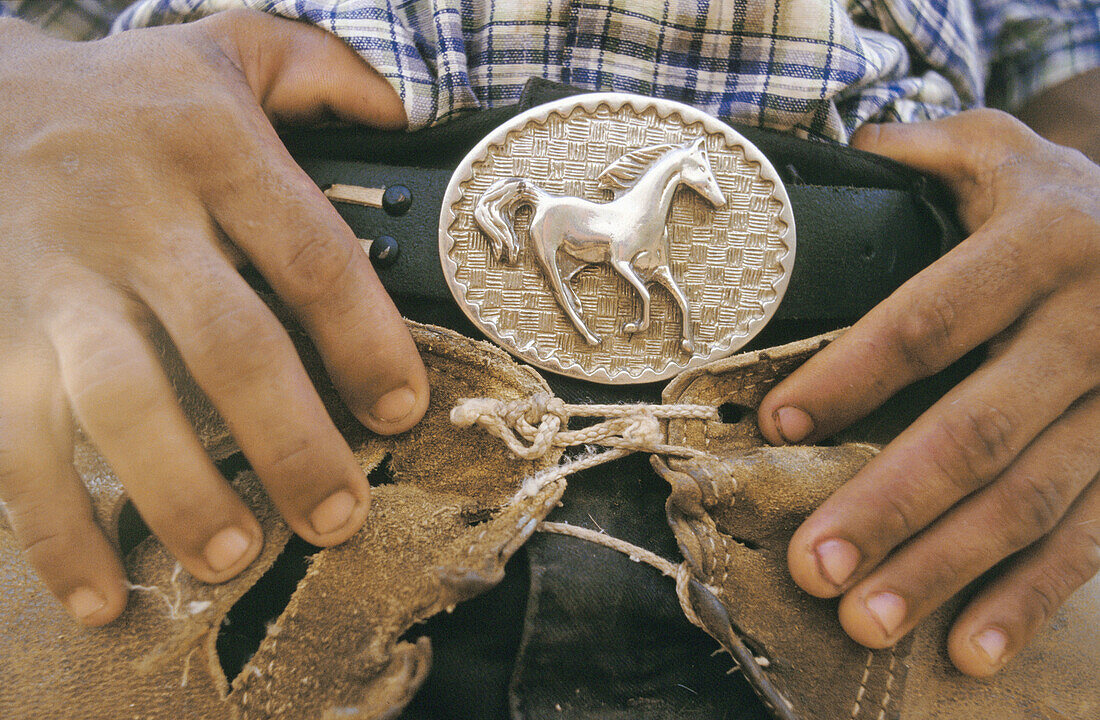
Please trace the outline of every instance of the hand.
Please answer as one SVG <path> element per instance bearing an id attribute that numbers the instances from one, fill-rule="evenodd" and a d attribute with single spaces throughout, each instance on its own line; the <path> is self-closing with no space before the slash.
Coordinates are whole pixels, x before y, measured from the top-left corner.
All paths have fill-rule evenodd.
<path id="1" fill-rule="evenodd" d="M 5 199 L 0 228 L 0 491 L 14 532 L 43 580 L 74 616 L 91 626 L 106 623 L 122 612 L 128 591 L 122 567 L 92 516 L 90 501 L 73 468 L 73 416 L 112 466 L 152 531 L 196 578 L 221 582 L 242 571 L 257 555 L 263 542 L 257 521 L 222 478 L 184 418 L 146 331 L 163 326 L 197 382 L 223 417 L 275 503 L 295 532 L 314 545 L 337 544 L 359 529 L 369 509 L 369 485 L 310 382 L 286 332 L 236 271 L 246 259 L 256 267 L 307 328 L 346 404 L 365 424 L 379 433 L 402 432 L 422 417 L 428 398 L 426 375 L 410 336 L 351 231 L 280 143 L 268 119 L 304 121 L 332 117 L 397 129 L 406 123 L 401 102 L 390 86 L 339 40 L 316 28 L 251 12 L 219 14 L 196 24 L 129 32 L 91 44 L 49 40 L 18 20 L 0 21 L 0 185 Z"/>
<path id="2" fill-rule="evenodd" d="M 1077 152 L 1044 141 L 1010 116 L 994 111 L 977 111 L 922 125 L 868 125 L 853 137 L 854 146 L 885 155 L 943 179 L 955 194 L 969 238 L 901 288 L 772 391 L 761 404 L 758 423 L 771 442 L 813 442 L 830 435 L 872 410 L 903 386 L 939 371 L 984 342 L 989 353 L 979 368 L 942 398 L 814 513 L 792 537 L 787 561 L 794 580 L 805 590 L 820 597 L 841 596 L 839 619 L 851 638 L 869 647 L 888 647 L 968 583 L 1009 557 L 956 619 L 947 642 L 952 661 L 964 673 L 981 676 L 994 672 L 1025 645 L 1070 593 L 1100 570 L 1100 169 Z"/>

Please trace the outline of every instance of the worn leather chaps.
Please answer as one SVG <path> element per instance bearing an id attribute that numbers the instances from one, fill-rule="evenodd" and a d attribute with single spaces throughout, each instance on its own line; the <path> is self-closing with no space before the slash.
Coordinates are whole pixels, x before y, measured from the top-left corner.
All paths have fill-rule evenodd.
<path id="1" fill-rule="evenodd" d="M 364 529 L 340 547 L 319 550 L 291 537 L 219 419 L 165 343 L 182 402 L 209 451 L 260 520 L 267 539 L 261 557 L 240 578 L 212 587 L 188 577 L 145 529 L 107 466 L 91 446 L 80 444 L 77 461 L 105 529 L 123 553 L 134 590 L 124 617 L 104 629 L 84 629 L 68 618 L 22 560 L 4 524 L 0 524 L 0 718 L 27 718 L 412 718 L 712 718 L 1057 720 L 1100 717 L 1100 579 L 1080 590 L 1036 641 L 995 679 L 974 681 L 955 672 L 945 654 L 946 629 L 965 592 L 891 649 L 871 652 L 847 639 L 836 620 L 836 603 L 802 594 L 785 572 L 786 543 L 802 519 L 977 361 L 975 356 L 903 393 L 823 447 L 768 448 L 755 425 L 754 411 L 766 391 L 881 299 L 961 238 L 948 200 L 936 184 L 891 162 L 853 150 L 738 128 L 766 154 L 786 182 L 799 229 L 799 252 L 787 296 L 774 320 L 743 353 L 682 374 L 667 384 L 610 386 L 539 373 L 485 342 L 449 298 L 436 253 L 439 202 L 451 168 L 485 133 L 521 110 L 571 91 L 534 81 L 517 107 L 484 112 L 412 136 L 349 130 L 287 132 L 284 140 L 319 185 L 406 186 L 413 203 L 399 215 L 351 205 L 339 209 L 360 237 L 392 236 L 398 260 L 377 270 L 409 322 L 428 369 L 433 398 L 424 422 L 393 438 L 372 436 L 343 408 L 307 338 L 258 278 L 252 283 L 284 321 L 334 418 L 373 483 L 372 512 Z M 561 404 L 620 403 L 710 408 L 707 417 L 667 417 L 651 409 L 658 445 L 682 448 L 679 453 L 639 452 L 562 479 L 545 474 L 587 451 L 554 447 L 537 458 L 521 459 L 480 423 L 455 424 L 452 411 L 469 397 L 498 400 L 516 424 L 574 427 Z M 546 522 L 589 528 L 656 554 L 676 569 L 673 579 L 621 552 L 584 539 L 537 531 Z M 532 477 L 553 477 L 523 492 Z"/>

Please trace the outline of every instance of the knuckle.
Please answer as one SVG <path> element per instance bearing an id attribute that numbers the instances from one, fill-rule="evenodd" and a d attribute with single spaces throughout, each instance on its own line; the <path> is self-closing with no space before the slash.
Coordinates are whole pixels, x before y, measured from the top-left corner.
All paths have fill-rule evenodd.
<path id="1" fill-rule="evenodd" d="M 158 384 L 148 381 L 148 367 L 124 345 L 112 345 L 97 344 L 74 360 L 67 373 L 68 395 L 74 411 L 85 426 L 96 431 L 112 433 L 123 432 L 143 424 L 154 414 L 163 401 Z"/>
<path id="2" fill-rule="evenodd" d="M 1100 320 L 1100 300 L 1088 300 L 1085 307 L 1078 307 L 1079 314 L 1076 323 L 1064 327 L 1048 329 L 1047 345 L 1057 353 L 1054 371 L 1066 379 L 1087 388 L 1085 396 L 1094 391 L 1100 382 Z M 1086 306 L 1091 303 L 1097 303 L 1095 309 Z"/>
<path id="3" fill-rule="evenodd" d="M 252 346 L 263 324 L 253 309 L 236 306 L 230 303 L 218 303 L 210 306 L 198 308 L 193 335 L 190 339 L 193 350 L 203 356 L 212 355 L 224 349 L 234 351 Z"/>
<path id="4" fill-rule="evenodd" d="M 21 524 L 19 535 L 19 545 L 22 552 L 33 562 L 64 554 L 73 546 L 72 530 L 64 527 L 55 525 L 46 525 L 31 522 Z"/>
<path id="5" fill-rule="evenodd" d="M 212 91 L 209 97 L 173 99 L 164 103 L 165 107 L 158 110 L 168 125 L 183 130 L 167 144 L 166 150 L 175 164 L 191 171 L 192 177 L 201 179 L 206 182 L 217 182 L 210 179 L 226 174 L 231 174 L 234 169 L 242 164 L 244 152 L 239 147 L 248 143 L 247 130 L 242 119 L 243 111 L 240 102 L 223 92 Z M 197 132 L 195 128 L 218 127 L 219 133 Z M 211 174 L 210 167 L 218 167 L 223 172 Z M 164 132 L 163 126 L 158 129 L 149 129 L 149 133 Z"/>
<path id="6" fill-rule="evenodd" d="M 972 581 L 980 574 L 981 570 L 976 564 L 976 558 L 968 553 L 959 553 L 955 547 L 947 547 L 936 555 L 936 562 L 927 569 L 927 578 L 923 584 L 926 595 L 942 594 L 946 588 L 952 594 Z"/>
<path id="7" fill-rule="evenodd" d="M 1100 220 L 1089 211 L 1091 200 L 1084 197 L 1089 191 L 1046 174 L 1047 182 L 1038 187 L 1030 186 L 1016 211 L 1017 227 L 999 237 L 995 252 L 1005 260 L 1000 264 L 1014 273 L 1013 279 L 1040 292 L 1050 292 L 1087 279 L 1093 272 L 1100 239 Z"/>
<path id="8" fill-rule="evenodd" d="M 957 405 L 954 412 L 939 416 L 934 451 L 929 455 L 947 479 L 963 493 L 969 493 L 1005 466 L 1018 452 L 1015 441 L 1017 423 L 1001 409 L 987 403 L 971 402 Z"/>
<path id="9" fill-rule="evenodd" d="M 1061 487 L 1045 478 L 1027 474 L 1001 488 L 997 495 L 998 510 L 996 516 L 999 521 L 1000 532 L 1007 548 L 1012 551 L 1024 548 L 1049 533 L 1056 525 L 1065 511 L 1066 504 Z"/>
<path id="10" fill-rule="evenodd" d="M 273 359 L 281 357 L 285 349 L 284 340 L 259 308 L 241 307 L 226 304 L 201 312 L 192 336 L 189 340 L 189 362 L 195 365 L 203 383 L 210 392 L 229 392 L 252 384 L 259 378 L 269 375 L 273 368 Z"/>
<path id="11" fill-rule="evenodd" d="M 256 11 L 240 8 L 236 8 L 220 12 L 212 16 L 208 21 L 208 25 L 216 27 L 223 27 L 232 31 L 238 31 L 242 29 L 250 23 L 256 21 Z"/>
<path id="12" fill-rule="evenodd" d="M 257 471 L 265 483 L 274 483 L 268 487 L 278 495 L 281 507 L 302 508 L 309 502 L 309 498 L 320 491 L 321 485 L 333 482 L 334 475 L 327 459 L 316 452 L 315 438 L 302 436 L 293 438 L 285 438 L 264 448 L 262 461 L 256 463 Z"/>
<path id="13" fill-rule="evenodd" d="M 46 511 L 47 504 L 39 487 L 33 480 L 27 478 L 20 468 L 5 465 L 0 470 L 3 475 L 4 483 L 0 485 L 3 489 L 2 503 L 10 522 L 17 528 L 28 522 L 32 522 Z"/>
<path id="14" fill-rule="evenodd" d="M 1064 598 L 1061 589 L 1065 583 L 1057 572 L 1049 569 L 1043 569 L 1027 586 L 1028 605 L 1039 624 L 1045 624 L 1062 604 Z"/>
<path id="15" fill-rule="evenodd" d="M 39 567 L 50 565 L 53 559 L 71 556 L 77 549 L 88 546 L 87 540 L 91 519 L 84 517 L 79 518 L 58 516 L 55 508 L 47 508 L 37 505 L 30 505 L 17 510 L 9 506 L 9 513 L 13 527 L 17 528 L 17 541 L 22 552 L 31 563 Z"/>
<path id="16" fill-rule="evenodd" d="M 1072 528 L 1068 543 L 1070 550 L 1066 557 L 1072 576 L 1078 586 L 1085 583 L 1100 571 L 1100 530 L 1095 522 L 1086 524 L 1081 522 Z"/>
<path id="17" fill-rule="evenodd" d="M 197 556 L 201 553 L 205 539 L 209 539 L 208 527 L 210 523 L 221 515 L 217 510 L 217 503 L 210 498 L 200 493 L 187 496 L 176 494 L 168 498 L 161 498 L 158 502 L 144 503 L 140 511 L 142 519 L 157 537 L 174 554 Z"/>
<path id="18" fill-rule="evenodd" d="M 315 456 L 310 451 L 313 445 L 307 438 L 286 439 L 269 449 L 270 456 L 266 465 L 271 474 L 281 477 L 300 477 L 315 465 Z"/>
<path id="19" fill-rule="evenodd" d="M 1049 561 L 1039 566 L 1028 582 L 1027 590 L 1032 612 L 1038 614 L 1038 620 L 1044 623 L 1048 621 L 1068 597 L 1078 588 L 1090 580 L 1100 569 L 1100 532 L 1088 526 L 1079 526 L 1058 546 L 1060 551 Z"/>
<path id="20" fill-rule="evenodd" d="M 240 142 L 235 143 L 235 147 L 225 147 L 216 149 L 219 172 L 202 174 L 202 193 L 213 202 L 223 201 L 227 198 L 240 198 L 258 194 L 276 197 L 285 195 L 285 189 L 272 174 L 262 152 L 255 147 L 256 139 L 241 138 Z"/>
<path id="21" fill-rule="evenodd" d="M 318 304 L 334 296 L 333 290 L 342 286 L 352 271 L 355 258 L 355 247 L 332 234 L 316 231 L 306 235 L 298 246 L 293 248 L 283 268 L 286 289 L 283 297 L 294 306 L 306 307 Z"/>
<path id="22" fill-rule="evenodd" d="M 1072 593 L 1094 574 L 1095 569 L 1085 576 L 1083 567 L 1077 562 L 1063 560 L 1053 564 L 1040 567 L 1030 581 L 1027 587 L 1032 613 L 1037 615 L 1040 622 L 1045 624 Z"/>
<path id="23" fill-rule="evenodd" d="M 962 114 L 961 119 L 968 124 L 975 136 L 980 136 L 984 141 L 967 143 L 963 150 L 975 175 L 981 176 L 994 172 L 1005 165 L 1014 163 L 1016 158 L 1032 144 L 1034 136 L 1025 124 L 1007 112 L 990 108 L 981 108 Z"/>
<path id="24" fill-rule="evenodd" d="M 1029 134 L 1025 124 L 1010 113 L 994 108 L 978 108 L 966 114 L 975 122 L 975 127 L 984 132 L 988 132 L 992 129 L 997 131 L 996 136 L 999 142 L 1017 142 Z"/>
<path id="25" fill-rule="evenodd" d="M 957 313 L 953 303 L 942 293 L 925 293 L 918 296 L 894 326 L 889 342 L 906 365 L 919 375 L 930 375 L 942 369 L 945 357 L 950 357 L 953 350 Z"/>
<path id="26" fill-rule="evenodd" d="M 881 498 L 883 505 L 879 514 L 883 529 L 879 536 L 884 539 L 894 539 L 898 541 L 914 536 L 925 524 L 920 521 L 919 503 L 914 501 L 909 497 L 909 493 L 894 492 L 883 494 Z"/>
<path id="27" fill-rule="evenodd" d="M 26 472 L 23 461 L 23 454 L 12 444 L 8 442 L 0 442 L 0 490 L 3 494 L 0 498 L 0 503 L 13 503 L 18 502 L 18 495 L 23 492 Z"/>

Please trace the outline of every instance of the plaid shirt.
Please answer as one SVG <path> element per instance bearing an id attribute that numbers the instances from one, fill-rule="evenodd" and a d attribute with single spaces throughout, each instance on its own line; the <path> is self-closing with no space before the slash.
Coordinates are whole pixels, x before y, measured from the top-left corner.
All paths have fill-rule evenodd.
<path id="1" fill-rule="evenodd" d="M 412 129 L 443 122 L 458 112 L 515 102 L 526 79 L 538 75 L 586 89 L 633 92 L 683 101 L 721 117 L 809 137 L 844 141 L 863 122 L 929 120 L 985 103 L 1012 110 L 1036 92 L 1100 65 L 1100 0 L 573 0 L 208 0 L 140 0 L 118 17 L 115 30 L 191 20 L 230 7 L 250 7 L 314 23 L 340 36 L 393 84 L 403 99 Z M 20 7 L 60 3 L 23 0 Z M 60 0 L 71 7 L 95 0 Z"/>

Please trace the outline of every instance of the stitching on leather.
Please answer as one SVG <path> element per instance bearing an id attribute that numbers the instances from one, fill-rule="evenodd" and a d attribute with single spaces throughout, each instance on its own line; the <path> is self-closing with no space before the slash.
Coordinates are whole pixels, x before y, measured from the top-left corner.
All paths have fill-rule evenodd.
<path id="1" fill-rule="evenodd" d="M 712 568 L 717 564 L 717 548 L 712 533 L 705 533 L 704 537 L 709 547 L 709 552 L 710 552 Z"/>
<path id="2" fill-rule="evenodd" d="M 728 579 L 729 569 L 731 562 L 731 558 L 729 550 L 729 540 L 723 536 L 723 548 L 725 556 L 723 563 L 723 569 L 722 576 L 718 584 L 724 589 L 726 586 L 726 580 Z"/>
<path id="3" fill-rule="evenodd" d="M 851 718 L 857 718 L 861 709 L 861 703 L 866 691 L 866 685 L 871 673 L 871 665 L 875 656 L 872 651 L 868 651 L 867 659 L 856 697 L 851 713 Z"/>
<path id="4" fill-rule="evenodd" d="M 876 720 L 884 720 L 888 706 L 892 698 L 891 692 L 895 678 L 894 670 L 896 662 L 895 646 L 891 648 L 884 693 L 880 707 L 880 711 Z"/>
<path id="5" fill-rule="evenodd" d="M 480 543 L 486 534 L 488 529 L 484 529 L 477 536 L 470 544 L 467 548 L 466 552 L 467 556 L 472 555 L 474 550 Z"/>

